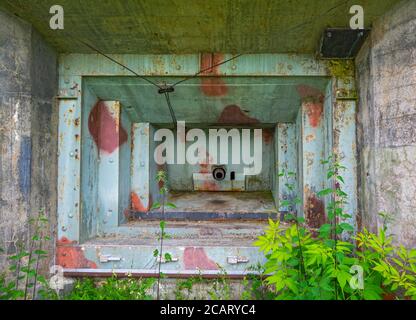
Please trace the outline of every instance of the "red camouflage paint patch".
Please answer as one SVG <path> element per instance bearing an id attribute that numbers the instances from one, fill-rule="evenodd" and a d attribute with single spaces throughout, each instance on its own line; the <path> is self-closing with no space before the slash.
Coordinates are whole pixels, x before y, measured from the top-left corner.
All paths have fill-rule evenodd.
<path id="1" fill-rule="evenodd" d="M 56 264 L 61 266 L 65 268 L 72 268 L 76 269 L 79 268 L 83 269 L 88 268 L 97 268 L 96 263 L 87 259 L 84 254 L 83 250 L 78 246 L 73 245 L 73 242 L 66 238 L 67 237 L 63 237 L 57 241 L 56 256 Z"/>
<path id="2" fill-rule="evenodd" d="M 243 112 L 239 106 L 235 105 L 227 105 L 223 110 L 219 118 L 218 119 L 218 123 L 227 124 L 255 124 L 259 123 L 259 120 L 255 119 L 248 116 Z"/>
<path id="3" fill-rule="evenodd" d="M 306 113 L 308 117 L 310 126 L 314 128 L 315 128 L 319 126 L 321 121 L 323 110 L 323 105 L 320 103 L 319 103 L 308 102 L 303 105 L 306 109 Z"/>
<path id="4" fill-rule="evenodd" d="M 207 270 L 217 270 L 219 269 L 217 264 L 208 257 L 204 249 L 203 248 L 187 247 L 184 251 L 184 261 L 185 269 L 188 270 L 194 270 L 198 269 Z"/>
<path id="5" fill-rule="evenodd" d="M 270 128 L 265 128 L 262 133 L 263 135 L 263 141 L 267 144 L 271 143 L 273 140 L 273 134 L 274 134 L 273 130 L 269 129 Z"/>
<path id="6" fill-rule="evenodd" d="M 212 181 L 206 181 L 202 184 L 202 188 L 200 189 L 207 191 L 218 191 L 219 189 L 219 187 L 217 183 Z"/>
<path id="7" fill-rule="evenodd" d="M 140 198 L 135 192 L 131 192 L 131 206 L 132 210 L 134 210 L 140 212 L 146 212 L 149 210 L 143 204 Z"/>
<path id="8" fill-rule="evenodd" d="M 318 102 L 323 103 L 324 101 L 324 96 L 323 92 L 318 89 L 311 86 L 305 85 L 298 85 L 296 88 L 298 92 L 298 93 L 302 99 L 315 98 L 317 103 Z"/>
<path id="9" fill-rule="evenodd" d="M 307 114 L 311 127 L 315 128 L 319 126 L 321 121 L 323 110 L 324 95 L 319 89 L 306 85 L 298 85 L 296 88 L 301 98 Z"/>
<path id="10" fill-rule="evenodd" d="M 200 74 L 205 75 L 211 75 L 216 77 L 209 78 L 203 77 L 201 83 L 201 89 L 203 93 L 207 96 L 215 97 L 220 96 L 225 96 L 228 92 L 228 88 L 223 80 L 216 76 L 220 75 L 219 66 L 216 66 L 212 68 L 209 67 L 219 63 L 224 60 L 224 55 L 217 53 L 211 54 L 213 53 L 205 53 L 201 55 L 200 70 L 204 70 L 209 68 L 211 68 Z"/>
<path id="11" fill-rule="evenodd" d="M 94 106 L 91 111 L 89 115 L 88 121 L 88 125 L 89 131 L 99 149 L 106 152 L 111 153 L 121 145 L 126 142 L 128 137 L 127 133 L 124 128 L 116 123 L 116 121 L 109 111 L 104 101 L 98 101 Z"/>

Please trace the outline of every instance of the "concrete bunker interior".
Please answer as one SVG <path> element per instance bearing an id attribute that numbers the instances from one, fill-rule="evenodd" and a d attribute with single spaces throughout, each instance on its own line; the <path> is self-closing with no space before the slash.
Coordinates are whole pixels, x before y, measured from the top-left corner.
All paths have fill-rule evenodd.
<path id="1" fill-rule="evenodd" d="M 7 248 L 15 235 L 28 234 L 27 221 L 42 207 L 49 216 L 51 233 L 49 263 L 63 266 L 66 275 L 90 274 L 127 268 L 140 269 L 138 274 L 154 275 L 155 266 L 146 262 L 155 259 L 152 252 L 157 246 L 160 216 L 146 211 L 154 200 L 149 196 L 156 193 L 154 173 L 155 167 L 140 151 L 132 133 L 149 132 L 148 157 L 150 161 L 154 133 L 161 128 L 174 129 L 164 97 L 125 70 L 74 39 L 80 38 L 142 75 L 161 83 L 169 83 L 191 76 L 213 63 L 229 59 L 236 53 L 242 53 L 238 58 L 178 86 L 171 97 L 177 120 L 186 120 L 187 129 L 231 128 L 225 122 L 217 123 L 226 108 L 231 115 L 246 119 L 231 127 L 269 130 L 272 136 L 268 163 L 269 179 L 261 179 L 264 191 L 235 191 L 235 197 L 262 192 L 267 193 L 271 209 L 277 207 L 275 199 L 292 196 L 277 172 L 286 168 L 297 173 L 296 191 L 301 200 L 298 210 L 313 229 L 325 220 L 325 200 L 316 195 L 325 185 L 325 174 L 319 160 L 334 152 L 348 168 L 344 188 L 351 198 L 345 209 L 353 215 L 355 230 L 369 228 L 374 232 L 382 223 L 378 216 L 379 211 L 392 213 L 395 217 L 392 231 L 400 243 L 410 247 L 415 246 L 414 176 L 409 173 L 414 166 L 414 63 L 414 32 L 415 2 L 410 0 L 364 1 L 365 28 L 372 29 L 358 53 L 348 61 L 353 67 L 347 73 L 343 66 L 344 59 L 325 60 L 317 54 L 320 39 L 335 41 L 327 28 L 340 28 L 340 35 L 349 28 L 351 2 L 338 5 L 337 0 L 316 2 L 298 0 L 289 5 L 280 1 L 213 5 L 209 2 L 174 2 L 162 12 L 158 3 L 143 6 L 137 1 L 88 2 L 61 1 L 66 10 L 65 32 L 50 29 L 48 22 L 51 0 L 27 2 L 5 0 L 0 2 L 1 32 L 4 36 L 0 88 L 2 92 L 1 168 L 0 247 Z M 267 210 L 261 210 L 261 218 L 244 220 L 236 214 L 219 220 L 220 212 L 240 205 L 240 201 L 226 201 L 233 191 L 197 191 L 202 196 L 195 202 L 188 198 L 193 192 L 193 173 L 200 173 L 201 168 L 182 167 L 179 171 L 167 165 L 169 182 L 186 196 L 171 200 L 181 209 L 184 202 L 195 204 L 194 209 L 172 212 L 167 224 L 168 239 L 166 248 L 178 261 L 161 265 L 163 273 L 192 273 L 198 268 L 207 273 L 221 265 L 233 276 L 261 258 L 251 243 L 264 229 Z M 90 112 L 110 121 L 110 131 L 99 125 L 89 133 Z M 252 177 L 244 177 L 244 187 L 260 187 Z M 294 110 L 289 120 L 283 120 L 284 111 Z M 213 210 L 206 210 L 211 200 L 217 200 Z M 0 264 L 4 265 L 6 255 L 0 254 Z M 104 151 L 97 150 L 97 142 L 104 145 Z M 305 17 L 312 17 L 305 28 Z M 204 217 L 201 212 L 216 213 Z M 144 22 L 151 24 L 153 29 L 146 28 Z M 104 141 L 110 132 L 109 143 Z M 105 107 L 110 113 L 100 112 Z"/>
<path id="2" fill-rule="evenodd" d="M 344 181 L 352 196 L 348 204 L 350 212 L 356 213 L 356 195 L 355 120 L 356 110 L 353 73 L 342 72 L 342 77 L 332 72 L 330 62 L 316 59 L 308 55 L 276 55 L 260 54 L 246 55 L 213 71 L 195 77 L 191 76 L 218 61 L 229 59 L 231 54 L 212 53 L 185 55 L 123 55 L 115 57 L 159 85 L 169 85 L 185 78 L 192 77 L 175 87 L 170 99 L 177 122 L 176 129 L 164 96 L 158 93 L 158 88 L 98 55 L 70 54 L 61 56 L 59 63 L 59 119 L 58 224 L 57 261 L 68 275 L 93 274 L 115 270 L 134 269 L 136 273 L 150 276 L 157 273 L 153 251 L 158 247 L 161 220 L 166 221 L 166 231 L 171 237 L 164 242 L 165 250 L 175 259 L 162 264 L 162 271 L 173 275 L 218 272 L 224 268 L 229 275 L 240 276 L 264 259 L 252 242 L 263 232 L 269 217 L 280 218 L 282 213 L 295 210 L 304 216 L 309 227 L 316 228 L 325 221 L 325 200 L 317 195 L 326 186 L 325 168 L 320 162 L 334 151 L 340 154 L 349 171 Z M 257 175 L 245 174 L 246 164 L 235 165 L 219 160 L 218 165 L 168 164 L 159 165 L 153 156 L 162 143 L 173 148 L 175 161 L 179 144 L 176 135 L 181 122 L 185 123 L 186 133 L 199 129 L 207 141 L 208 150 L 201 150 L 200 155 L 208 157 L 213 155 L 209 148 L 210 130 L 222 129 L 227 134 L 234 130 L 243 142 L 244 131 L 249 133 L 250 156 L 261 156 L 262 169 Z M 160 211 L 151 209 L 153 203 L 158 200 L 159 187 L 155 178 L 159 169 L 166 170 L 170 191 L 168 200 L 177 206 L 170 208 L 162 215 Z M 282 207 L 276 199 L 289 199 L 296 196 L 301 200 L 297 208 Z M 262 153 L 252 152 L 260 128 Z M 213 169 L 225 170 L 224 180 L 213 178 Z M 166 143 L 168 138 L 154 139 L 162 131 L 171 133 L 173 139 Z M 285 178 L 278 175 L 282 170 L 294 172 L 296 177 Z M 184 143 L 185 154 L 195 144 L 195 140 Z M 234 138 L 228 138 L 228 154 L 233 150 Z M 347 63 L 337 64 L 337 71 L 344 67 L 349 70 Z M 294 184 L 296 190 L 289 190 L 287 182 Z"/>
<path id="3" fill-rule="evenodd" d="M 194 152 L 199 155 L 199 163 L 177 164 L 179 131 L 173 123 L 164 96 L 157 93 L 157 88 L 135 77 L 86 77 L 83 81 L 84 102 L 83 107 L 82 153 L 84 154 L 81 174 L 82 178 L 83 216 L 87 218 L 87 225 L 92 230 L 94 212 L 100 216 L 95 222 L 97 234 L 101 233 L 100 224 L 106 224 L 106 212 L 118 212 L 118 223 L 124 223 L 128 220 L 161 220 L 160 210 L 151 210 L 152 203 L 160 198 L 158 182 L 154 178 L 158 170 L 166 170 L 168 179 L 169 189 L 168 201 L 173 202 L 177 208 L 167 208 L 164 219 L 188 221 L 213 220 L 264 220 L 270 217 L 276 217 L 278 202 L 277 183 L 275 177 L 279 169 L 278 151 L 284 148 L 293 149 L 286 166 L 297 170 L 298 148 L 301 126 L 296 124 L 303 99 L 324 102 L 324 93 L 330 78 L 320 77 L 212 77 L 192 79 L 181 85 L 170 96 L 176 117 L 186 124 L 184 136 L 194 127 L 204 132 L 206 140 L 200 151 L 198 146 L 188 151 L 195 140 L 186 139 L 184 152 Z M 228 132 L 233 128 L 238 131 L 237 144 L 241 142 L 243 128 L 250 130 L 249 154 L 254 156 L 254 129 L 261 129 L 262 155 L 262 166 L 257 174 L 244 174 L 245 164 L 241 158 L 242 146 L 238 146 L 240 157 L 238 165 L 232 162 L 233 138 L 226 136 L 228 148 L 227 163 L 221 162 L 222 157 L 218 142 L 216 160 L 209 154 L 210 140 L 215 139 L 220 142 L 220 136 L 210 136 L 210 129 L 224 129 Z M 155 132 L 159 129 L 169 129 L 173 133 L 175 157 L 163 165 L 155 161 L 157 157 L 166 157 L 166 148 L 163 155 L 158 155 L 157 146 L 163 143 L 170 145 L 165 136 L 162 141 L 155 141 Z M 173 77 L 159 77 L 152 80 L 157 83 L 173 83 L 182 79 Z M 286 128 L 286 132 L 279 132 L 278 126 Z"/>

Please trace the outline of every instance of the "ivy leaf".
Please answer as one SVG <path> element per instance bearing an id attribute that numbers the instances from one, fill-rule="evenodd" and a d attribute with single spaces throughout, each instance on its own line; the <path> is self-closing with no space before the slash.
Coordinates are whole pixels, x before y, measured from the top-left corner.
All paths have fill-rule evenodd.
<path id="1" fill-rule="evenodd" d="M 156 257 L 160 254 L 159 253 L 158 249 L 155 249 L 153 252 L 153 256 Z"/>

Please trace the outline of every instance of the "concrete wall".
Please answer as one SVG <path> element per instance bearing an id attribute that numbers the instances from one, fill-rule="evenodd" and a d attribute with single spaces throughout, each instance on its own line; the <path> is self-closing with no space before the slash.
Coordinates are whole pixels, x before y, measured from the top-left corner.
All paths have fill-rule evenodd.
<path id="1" fill-rule="evenodd" d="M 416 1 L 411 0 L 402 2 L 386 14 L 375 23 L 370 35 L 356 59 L 356 68 L 359 91 L 358 140 L 360 172 L 359 190 L 360 196 L 360 208 L 363 225 L 373 230 L 381 226 L 382 221 L 378 216 L 379 211 L 392 214 L 395 220 L 392 224 L 390 231 L 396 235 L 398 241 L 408 246 L 416 246 L 416 90 Z"/>
<path id="2" fill-rule="evenodd" d="M 36 215 L 41 208 L 49 217 L 49 235 L 52 239 L 55 227 L 56 203 L 56 192 L 57 110 L 53 101 L 57 88 L 57 57 L 54 51 L 45 43 L 37 32 L 27 23 L 7 13 L 0 11 L 0 164 L 0 247 L 6 251 L 0 255 L 0 271 L 3 268 L 7 254 L 13 254 L 16 249 L 16 241 L 28 238 L 28 218 Z M 49 249 L 54 248 L 53 243 L 48 243 Z"/>

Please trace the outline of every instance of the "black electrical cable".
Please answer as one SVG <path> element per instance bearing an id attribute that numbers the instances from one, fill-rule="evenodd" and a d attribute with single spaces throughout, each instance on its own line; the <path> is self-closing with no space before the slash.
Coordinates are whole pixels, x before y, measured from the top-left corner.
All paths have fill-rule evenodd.
<path id="1" fill-rule="evenodd" d="M 177 121 L 172 105 L 170 100 L 169 93 L 170 92 L 166 92 L 164 93 L 166 100 L 167 104 L 169 108 L 170 113 L 172 118 L 172 121 L 174 125 L 174 127 L 176 127 Z"/>
<path id="2" fill-rule="evenodd" d="M 91 45 L 81 40 L 77 40 L 86 46 L 91 49 L 115 63 L 129 71 L 135 75 L 135 76 L 144 80 L 161 90 L 163 89 L 162 87 L 149 79 L 145 77 L 140 75 L 136 72 L 130 68 L 121 63 L 109 56 L 97 49 Z"/>
<path id="3" fill-rule="evenodd" d="M 201 70 L 193 75 L 189 76 L 170 85 L 161 86 L 152 81 L 146 77 L 142 76 L 130 68 L 111 57 L 102 52 L 91 45 L 79 39 L 76 39 L 80 42 L 89 48 L 113 62 L 129 71 L 139 78 L 151 84 L 159 89 L 158 92 L 160 94 L 164 94 L 172 119 L 174 125 L 176 128 L 176 117 L 172 105 L 170 101 L 169 93 L 174 91 L 174 87 L 177 85 L 194 78 L 203 73 L 216 67 L 236 59 L 244 54 L 239 54 L 213 65 Z M 349 0 L 342 0 L 337 4 L 326 11 L 322 14 L 310 20 L 297 25 L 285 31 L 286 33 L 292 31 L 313 21 L 317 18 L 322 16 L 330 12 L 336 8 L 349 2 Z"/>

